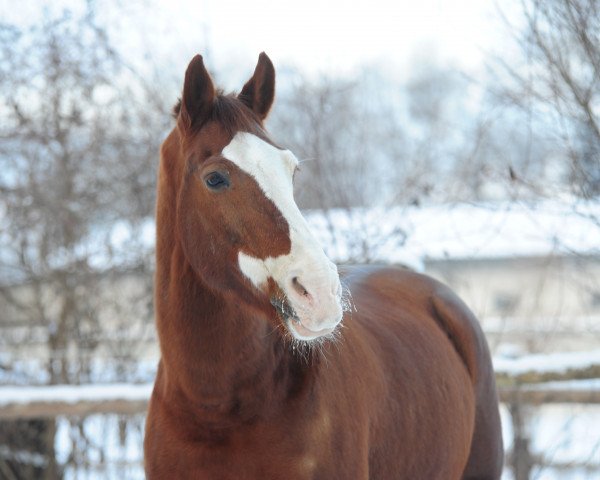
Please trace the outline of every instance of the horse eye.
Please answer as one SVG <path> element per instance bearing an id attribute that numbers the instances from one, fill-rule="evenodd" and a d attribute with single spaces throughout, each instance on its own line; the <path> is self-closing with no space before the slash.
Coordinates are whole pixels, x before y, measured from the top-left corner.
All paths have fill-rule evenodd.
<path id="1" fill-rule="evenodd" d="M 230 183 L 226 175 L 220 172 L 211 172 L 204 179 L 205 183 L 210 189 L 215 190 L 220 190 L 229 187 Z"/>

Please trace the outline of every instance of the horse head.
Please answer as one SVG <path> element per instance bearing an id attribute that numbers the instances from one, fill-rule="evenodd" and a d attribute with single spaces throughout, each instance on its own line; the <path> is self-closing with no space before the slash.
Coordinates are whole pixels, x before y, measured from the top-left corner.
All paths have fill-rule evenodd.
<path id="1" fill-rule="evenodd" d="M 336 267 L 326 256 L 311 232 L 293 197 L 293 177 L 299 163 L 293 153 L 277 146 L 269 137 L 263 124 L 273 103 L 275 87 L 275 71 L 269 58 L 262 52 L 253 75 L 238 95 L 225 95 L 216 90 L 200 55 L 194 57 L 187 68 L 181 101 L 176 110 L 179 141 L 178 161 L 182 164 L 177 168 L 179 176 L 176 198 L 175 224 L 185 257 L 202 282 L 211 289 L 224 295 L 236 295 L 237 300 L 265 310 L 272 321 L 284 326 L 295 339 L 309 341 L 331 334 L 342 319 L 341 285 Z"/>

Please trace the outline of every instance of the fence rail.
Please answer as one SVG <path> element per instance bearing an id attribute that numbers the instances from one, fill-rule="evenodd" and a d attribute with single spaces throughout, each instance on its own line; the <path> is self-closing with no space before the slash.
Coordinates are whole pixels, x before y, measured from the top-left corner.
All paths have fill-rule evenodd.
<path id="1" fill-rule="evenodd" d="M 0 387 L 0 419 L 16 419 L 49 418 L 63 415 L 68 416 L 84 416 L 92 414 L 105 414 L 109 413 L 126 414 L 145 413 L 152 388 L 152 384 L 106 384 L 104 385 L 63 385 L 28 387 Z"/>
<path id="2" fill-rule="evenodd" d="M 19 387 L 0 387 L 0 419 L 21 419 L 54 417 L 63 415 L 68 416 L 81 416 L 110 413 L 123 414 L 145 413 L 153 384 L 109 384 L 102 385 Z M 500 402 L 507 404 L 517 403 L 534 405 L 547 404 L 600 404 L 600 378 L 580 381 L 563 381 L 535 384 L 523 384 L 499 387 Z"/>

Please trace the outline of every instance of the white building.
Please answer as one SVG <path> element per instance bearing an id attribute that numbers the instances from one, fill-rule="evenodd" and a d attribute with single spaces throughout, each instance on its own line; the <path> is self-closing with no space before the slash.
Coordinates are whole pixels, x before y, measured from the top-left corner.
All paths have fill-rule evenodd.
<path id="1" fill-rule="evenodd" d="M 493 350 L 507 352 L 508 348 L 526 352 L 591 349 L 600 346 L 600 204 L 568 205 L 556 202 L 534 203 L 502 203 L 471 205 L 457 205 L 321 212 L 308 212 L 308 219 L 332 259 L 339 263 L 362 262 L 404 264 L 429 274 L 450 285 L 478 316 L 487 334 Z"/>

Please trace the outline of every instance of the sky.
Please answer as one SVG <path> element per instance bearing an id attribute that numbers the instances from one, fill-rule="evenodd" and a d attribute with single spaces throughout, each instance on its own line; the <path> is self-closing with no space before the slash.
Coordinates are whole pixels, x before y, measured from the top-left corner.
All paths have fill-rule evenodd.
<path id="1" fill-rule="evenodd" d="M 355 2 L 344 0 L 311 0 L 295 1 L 255 0 L 251 2 L 237 0 L 96 0 L 102 15 L 113 25 L 116 37 L 128 54 L 142 62 L 149 62 L 182 72 L 194 54 L 201 53 L 212 69 L 232 72 L 232 81 L 239 81 L 237 77 L 252 69 L 260 52 L 265 51 L 277 66 L 292 65 L 310 74 L 347 74 L 365 65 L 375 65 L 393 75 L 404 75 L 410 67 L 419 61 L 432 62 L 457 67 L 476 77 L 482 71 L 486 56 L 503 40 L 496 0 L 374 0 Z M 82 2 L 78 0 L 22 0 L 16 10 L 13 0 L 0 0 L 0 18 L 27 24 L 36 22 L 45 10 L 55 10 Z M 503 8 L 512 2 L 503 1 Z"/>
<path id="2" fill-rule="evenodd" d="M 160 4 L 160 21 L 177 26 L 177 52 L 187 58 L 203 48 L 205 57 L 225 67 L 235 67 L 240 64 L 252 65 L 260 51 L 266 51 L 275 64 L 292 64 L 312 73 L 345 73 L 365 64 L 376 64 L 401 72 L 416 60 L 433 60 L 476 72 L 482 67 L 486 53 L 492 49 L 498 38 L 498 18 L 494 0 L 434 0 L 404 1 L 374 0 L 358 2 L 343 0 L 305 0 L 301 2 L 258 0 L 242 2 L 238 0 L 171 0 Z"/>

